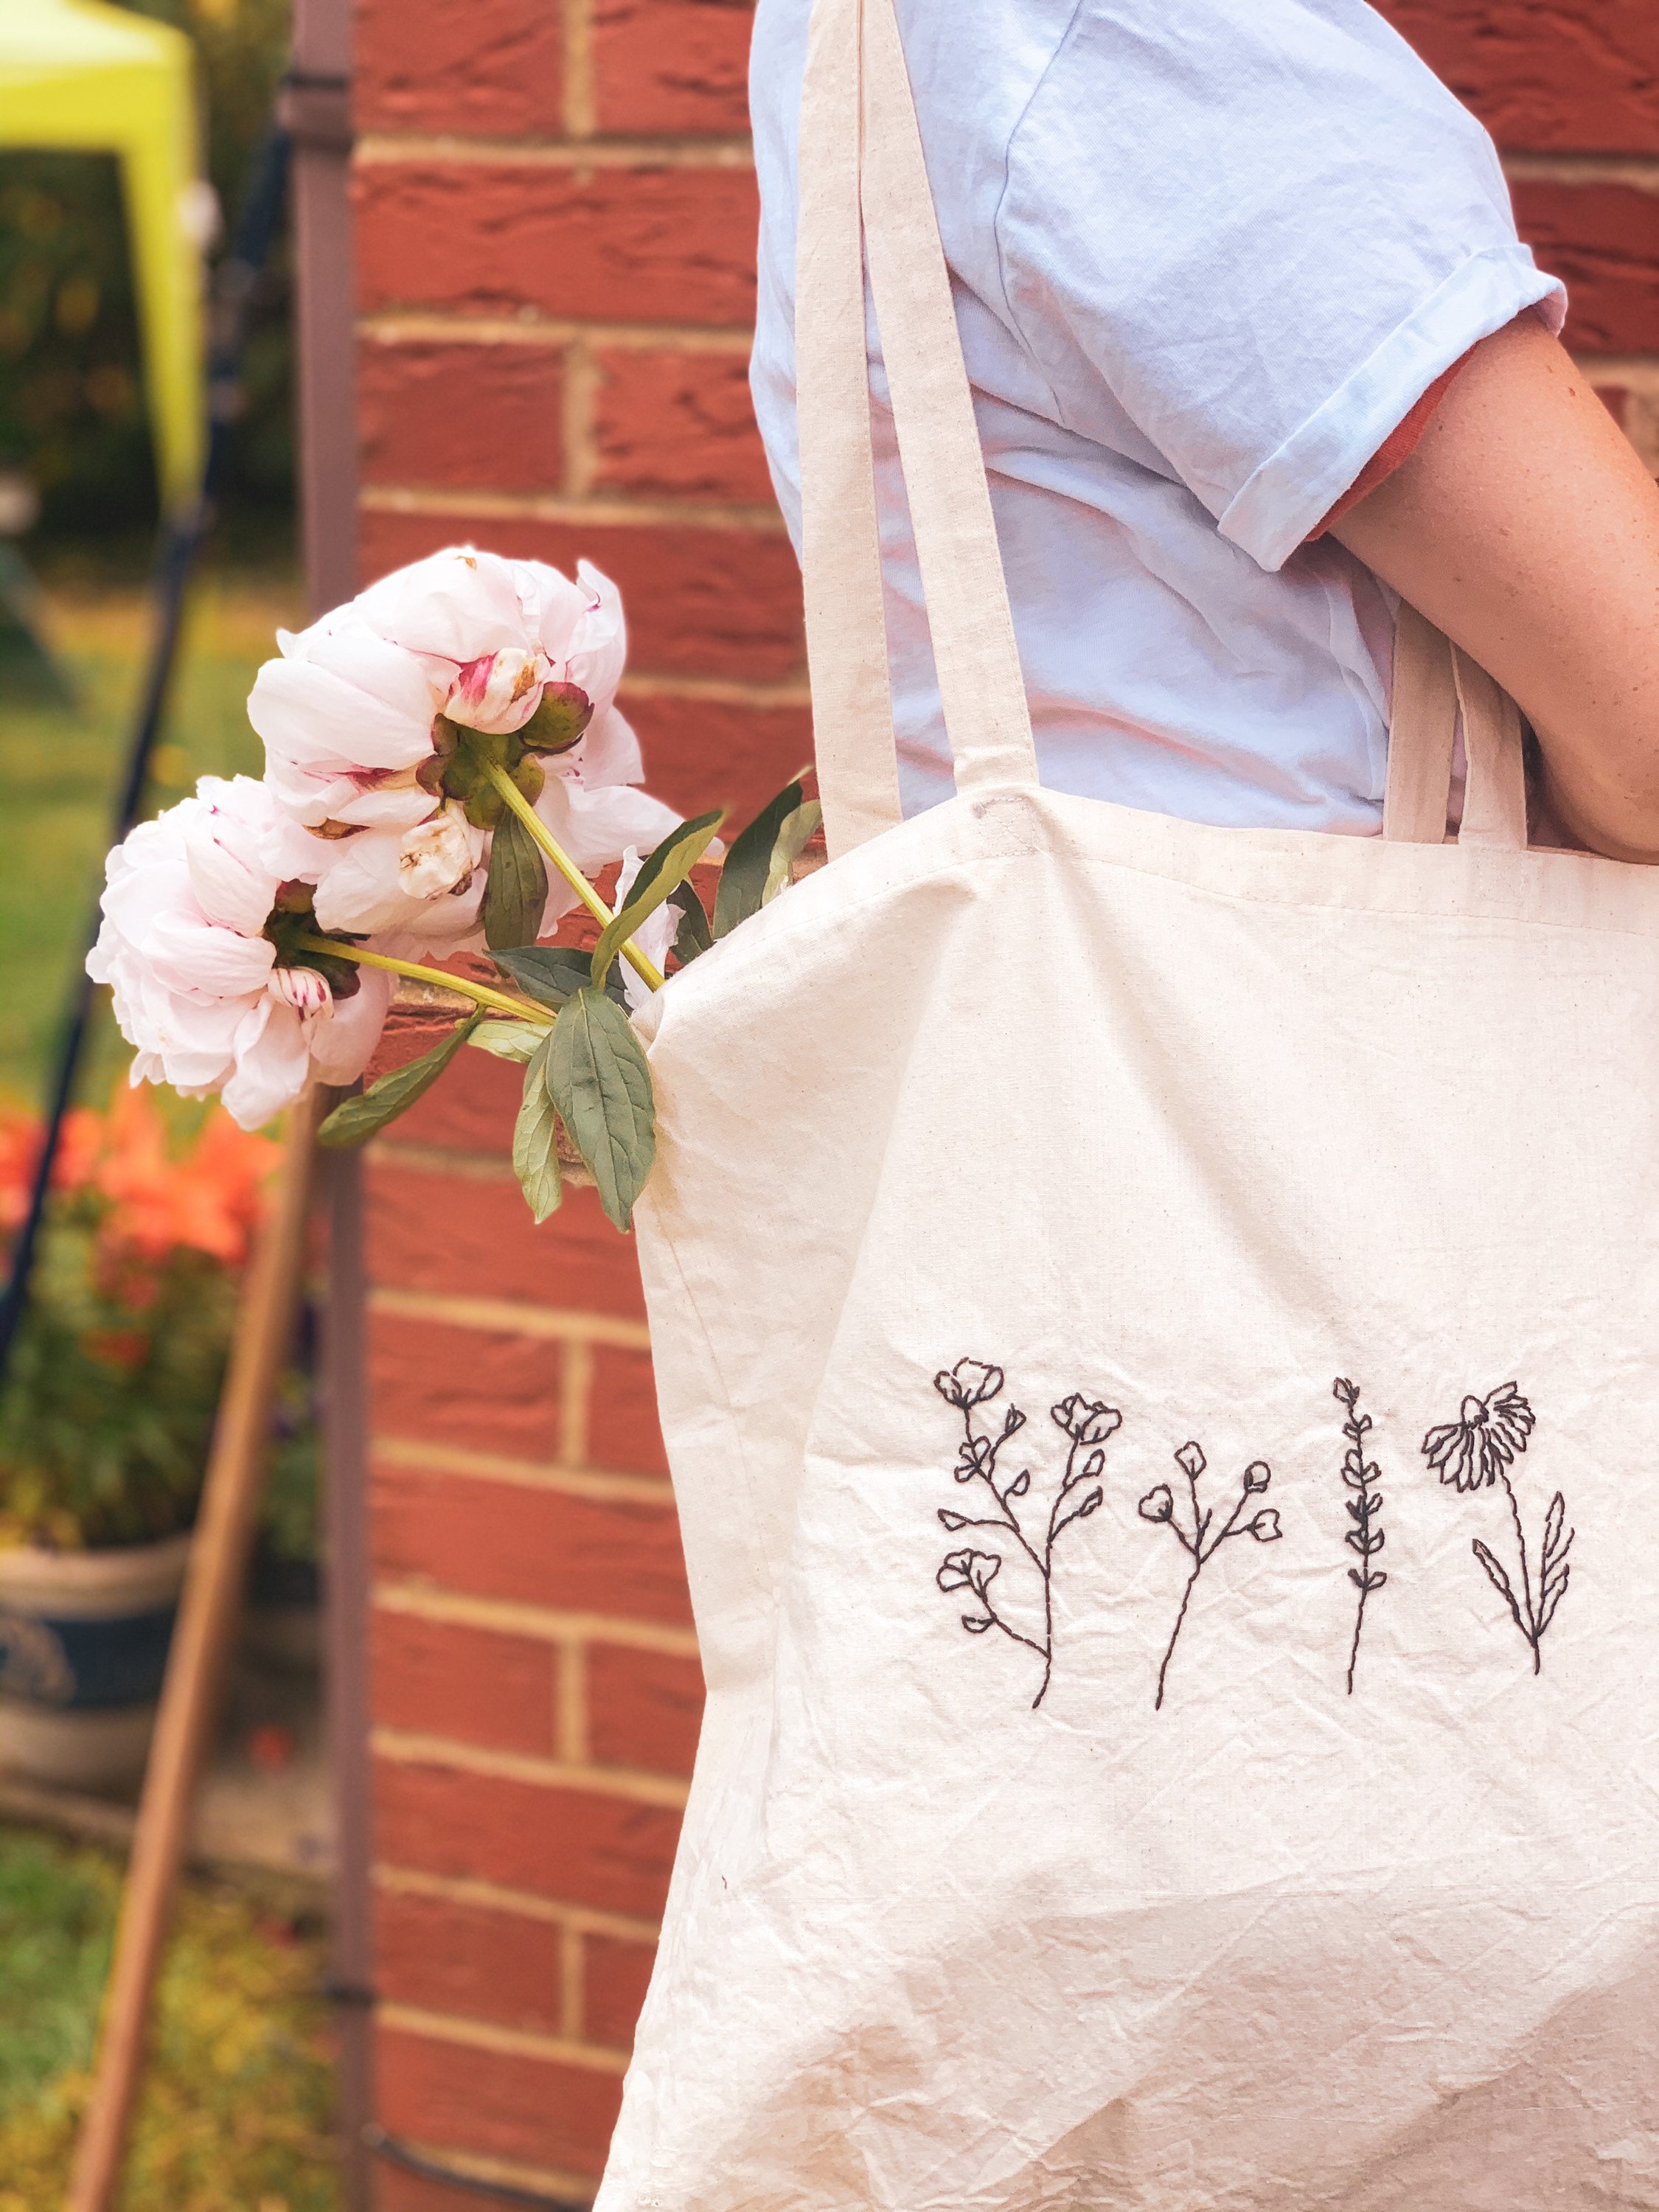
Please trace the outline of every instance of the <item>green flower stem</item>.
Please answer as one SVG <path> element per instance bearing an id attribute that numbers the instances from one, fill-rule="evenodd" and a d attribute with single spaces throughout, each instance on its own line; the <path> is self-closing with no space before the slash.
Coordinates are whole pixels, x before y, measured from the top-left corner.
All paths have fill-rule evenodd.
<path id="1" fill-rule="evenodd" d="M 481 1006 L 487 1006 L 514 1018 L 551 1028 L 552 1014 L 527 1000 L 518 1000 L 448 972 L 372 952 L 335 939 L 306 935 L 295 939 L 297 948 L 341 958 L 415 981 L 424 982 L 469 997 Z"/>
<path id="2" fill-rule="evenodd" d="M 611 910 L 563 849 L 502 766 L 495 763 L 483 763 L 488 779 L 602 927 L 614 919 Z M 630 939 L 621 947 L 622 955 L 652 990 L 661 990 L 666 979 L 663 974 Z"/>

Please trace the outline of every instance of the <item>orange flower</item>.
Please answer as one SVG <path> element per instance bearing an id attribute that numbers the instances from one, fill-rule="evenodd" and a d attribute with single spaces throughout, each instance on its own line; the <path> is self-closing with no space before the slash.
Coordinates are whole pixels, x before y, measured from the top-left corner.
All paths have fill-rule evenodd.
<path id="1" fill-rule="evenodd" d="M 134 1262 L 155 1262 L 181 1248 L 198 1250 L 232 1267 L 241 1264 L 264 1206 L 264 1187 L 281 1148 L 265 1138 L 241 1131 L 222 1109 L 213 1108 L 190 1148 L 176 1158 L 170 1153 L 167 1129 L 150 1091 L 119 1087 L 105 1115 L 77 1108 L 66 1117 L 52 1176 L 55 1191 L 94 1193 L 106 1208 L 100 1229 L 101 1257 L 111 1276 L 134 1274 Z M 0 1237 L 21 1224 L 40 1139 L 40 1119 L 25 1109 L 0 1109 Z"/>

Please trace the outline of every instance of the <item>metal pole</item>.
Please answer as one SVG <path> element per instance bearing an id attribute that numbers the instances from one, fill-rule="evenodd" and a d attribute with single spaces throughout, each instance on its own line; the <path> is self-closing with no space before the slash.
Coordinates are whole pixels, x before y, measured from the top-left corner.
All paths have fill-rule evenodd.
<path id="1" fill-rule="evenodd" d="M 372 2202 L 372 1975 L 367 1628 L 369 1582 L 367 1520 L 362 1165 L 356 1153 L 332 1152 L 320 1164 L 327 1236 L 327 1288 L 323 1319 L 326 1695 L 335 1805 L 336 1863 L 332 1991 L 337 2005 L 337 2100 L 343 2212 L 367 2212 Z M 292 140 L 290 194 L 295 249 L 301 530 L 308 596 L 313 616 L 351 597 L 356 587 L 354 287 L 349 203 L 350 0 L 294 0 L 292 69 L 281 112 Z"/>

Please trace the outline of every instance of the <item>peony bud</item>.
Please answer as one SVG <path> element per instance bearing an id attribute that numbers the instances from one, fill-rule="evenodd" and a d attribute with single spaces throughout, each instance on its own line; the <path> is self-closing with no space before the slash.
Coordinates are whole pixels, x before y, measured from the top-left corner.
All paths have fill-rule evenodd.
<path id="1" fill-rule="evenodd" d="M 460 815 L 446 805 L 427 819 L 404 833 L 398 845 L 398 888 L 410 898 L 426 899 L 466 890 L 471 883 L 474 864 L 471 847 Z"/>
<path id="2" fill-rule="evenodd" d="M 1258 1492 L 1266 1491 L 1271 1480 L 1271 1469 L 1266 1462 L 1257 1462 L 1250 1464 L 1245 1471 L 1243 1483 L 1246 1492 Z"/>
<path id="3" fill-rule="evenodd" d="M 327 1017 L 333 1012 L 333 994 L 326 978 L 313 969 L 301 967 L 274 967 L 266 987 L 272 996 L 303 1016 Z"/>
<path id="4" fill-rule="evenodd" d="M 1169 1485 L 1159 1485 L 1140 1499 L 1137 1509 L 1140 1517 L 1154 1523 L 1167 1522 L 1173 1518 L 1174 1501 Z"/>
<path id="5" fill-rule="evenodd" d="M 443 712 L 457 724 L 487 732 L 500 733 L 515 731 L 536 712 L 550 669 L 545 658 L 536 649 L 501 648 L 464 665 L 451 686 Z"/>

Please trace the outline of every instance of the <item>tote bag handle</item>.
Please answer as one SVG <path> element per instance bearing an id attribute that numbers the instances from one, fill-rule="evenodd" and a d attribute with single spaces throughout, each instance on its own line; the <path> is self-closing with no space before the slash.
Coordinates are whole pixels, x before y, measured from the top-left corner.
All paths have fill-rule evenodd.
<path id="1" fill-rule="evenodd" d="M 795 337 L 803 519 L 804 597 L 819 784 L 832 858 L 901 819 L 876 500 L 865 308 L 866 252 L 957 792 L 1038 782 L 1035 748 L 982 454 L 893 0 L 813 0 L 801 107 Z M 1457 711 L 1462 713 L 1468 776 L 1460 842 L 1517 850 L 1526 844 L 1525 788 L 1519 714 L 1492 679 L 1413 609 L 1401 605 L 1383 836 L 1412 842 L 1443 842 Z"/>
<path id="2" fill-rule="evenodd" d="M 865 316 L 864 242 L 958 793 L 1039 781 L 1029 714 L 976 423 L 892 0 L 814 0 L 800 120 L 800 225 L 797 268 L 796 339 L 806 628 L 819 783 L 832 856 L 900 819 L 875 498 Z"/>
<path id="3" fill-rule="evenodd" d="M 1437 843 L 1444 842 L 1456 721 L 1461 710 L 1465 743 L 1467 781 L 1459 844 L 1510 850 L 1524 849 L 1528 838 L 1524 758 L 1520 711 L 1491 677 L 1415 609 L 1402 601 L 1397 623 L 1394 676 L 1394 699 L 1384 812 L 1384 837 L 1395 841 Z"/>

